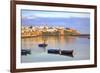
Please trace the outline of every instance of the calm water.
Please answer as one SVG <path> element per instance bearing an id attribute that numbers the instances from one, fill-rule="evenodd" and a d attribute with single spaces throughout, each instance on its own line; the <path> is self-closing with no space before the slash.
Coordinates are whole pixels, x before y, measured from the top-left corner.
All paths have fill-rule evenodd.
<path id="1" fill-rule="evenodd" d="M 85 37 L 80 37 L 64 36 L 44 36 L 46 37 L 39 36 L 41 37 L 26 38 L 22 38 L 22 49 L 29 49 L 31 50 L 31 54 L 23 55 L 21 57 L 21 62 L 23 63 L 38 62 L 44 62 L 59 61 L 67 61 L 71 60 L 69 61 L 74 60 L 85 60 L 90 59 L 90 39 L 89 39 Z M 49 49 L 54 49 L 69 50 L 74 50 L 74 57 L 67 56 L 56 54 L 48 54 L 47 51 Z M 39 47 L 38 45 L 44 42 L 45 39 L 45 43 L 49 45 L 45 48 Z"/>

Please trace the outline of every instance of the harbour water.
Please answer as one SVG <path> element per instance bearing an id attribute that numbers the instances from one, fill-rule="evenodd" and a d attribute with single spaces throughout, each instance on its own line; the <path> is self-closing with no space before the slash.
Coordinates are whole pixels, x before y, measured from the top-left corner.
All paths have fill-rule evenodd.
<path id="1" fill-rule="evenodd" d="M 90 59 L 90 39 L 86 37 L 70 36 L 43 36 L 45 37 L 41 36 L 37 36 L 39 37 L 24 38 L 22 38 L 21 45 L 22 43 L 21 49 L 27 49 L 31 50 L 31 54 L 23 55 L 21 55 L 21 62 L 24 63 L 39 62 L 46 62 L 61 61 L 66 61 L 81 60 L 86 60 Z M 54 49 L 67 50 L 71 50 L 75 51 L 73 53 L 73 57 L 61 55 L 59 54 L 48 54 L 48 52 L 46 52 L 50 49 Z M 43 48 L 45 47 L 39 47 L 38 45 L 44 42 L 44 40 L 47 45 L 48 43 L 47 47 Z"/>

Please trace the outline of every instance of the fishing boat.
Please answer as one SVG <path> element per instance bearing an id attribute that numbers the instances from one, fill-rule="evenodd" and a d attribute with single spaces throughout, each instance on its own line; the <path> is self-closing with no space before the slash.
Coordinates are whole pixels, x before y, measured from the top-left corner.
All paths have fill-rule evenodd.
<path id="1" fill-rule="evenodd" d="M 59 50 L 57 49 L 50 49 L 49 48 L 48 53 L 59 54 Z"/>
<path id="2" fill-rule="evenodd" d="M 62 50 L 61 53 L 61 55 L 64 55 L 67 56 L 65 55 L 73 57 L 73 52 L 75 51 L 71 50 Z"/>
<path id="3" fill-rule="evenodd" d="M 40 44 L 37 46 L 42 47 L 47 47 L 48 44 L 42 43 L 44 44 Z"/>
<path id="4" fill-rule="evenodd" d="M 54 49 L 49 49 L 48 52 L 50 54 L 57 54 L 67 56 L 73 57 L 73 52 L 75 51 L 71 50 L 66 50 Z"/>
<path id="5" fill-rule="evenodd" d="M 48 44 L 46 44 L 46 37 L 44 37 L 43 42 L 43 43 L 38 44 L 39 47 L 43 47 L 44 48 L 48 46 Z"/>
<path id="6" fill-rule="evenodd" d="M 22 49 L 21 51 L 21 55 L 24 55 L 31 54 L 31 50 L 27 49 Z"/>

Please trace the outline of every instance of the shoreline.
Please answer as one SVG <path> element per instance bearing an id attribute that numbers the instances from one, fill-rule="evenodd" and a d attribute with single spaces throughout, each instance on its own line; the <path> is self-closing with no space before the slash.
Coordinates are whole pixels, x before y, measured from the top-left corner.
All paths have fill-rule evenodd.
<path id="1" fill-rule="evenodd" d="M 68 36 L 81 37 L 85 37 L 89 38 L 91 36 L 88 34 L 84 34 L 86 35 L 83 34 L 81 35 L 58 35 L 61 36 Z M 38 35 L 36 36 L 21 36 L 21 38 L 30 38 L 43 36 L 59 36 L 57 35 Z"/>

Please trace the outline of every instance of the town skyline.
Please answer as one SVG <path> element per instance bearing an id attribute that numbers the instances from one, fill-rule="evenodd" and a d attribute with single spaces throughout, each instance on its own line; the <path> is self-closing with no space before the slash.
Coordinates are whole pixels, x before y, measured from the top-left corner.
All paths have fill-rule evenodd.
<path id="1" fill-rule="evenodd" d="M 44 11 L 30 10 L 22 10 L 21 14 L 22 12 L 21 18 L 22 22 L 22 26 L 45 26 L 45 25 L 49 27 L 58 27 L 71 28 L 75 29 L 81 33 L 84 34 L 89 34 L 90 32 L 90 14 L 89 13 L 85 13 L 73 12 L 62 12 L 64 11 L 61 12 L 57 11 L 59 12 L 55 11 Z"/>

